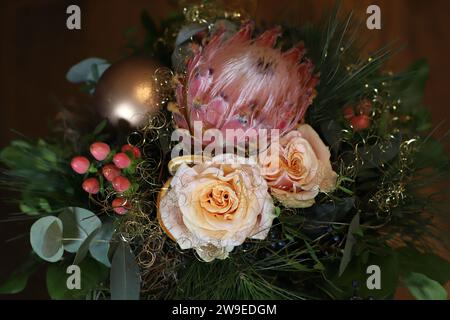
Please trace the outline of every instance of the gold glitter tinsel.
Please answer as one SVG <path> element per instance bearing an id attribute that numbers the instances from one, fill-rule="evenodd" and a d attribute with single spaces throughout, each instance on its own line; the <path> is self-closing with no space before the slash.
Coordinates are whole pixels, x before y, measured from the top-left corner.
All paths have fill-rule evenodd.
<path id="1" fill-rule="evenodd" d="M 246 1 L 245 3 L 237 1 L 226 1 L 206 2 L 199 4 L 188 5 L 193 1 L 180 1 L 180 5 L 184 6 L 183 12 L 186 20 L 191 23 L 194 23 L 210 25 L 219 19 L 225 19 L 241 23 L 246 20 L 249 20 L 256 8 L 256 1 Z"/>

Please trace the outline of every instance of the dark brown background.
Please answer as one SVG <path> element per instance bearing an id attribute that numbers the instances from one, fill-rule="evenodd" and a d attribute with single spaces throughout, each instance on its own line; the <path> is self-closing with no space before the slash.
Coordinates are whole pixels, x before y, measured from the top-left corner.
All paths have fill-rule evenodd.
<path id="1" fill-rule="evenodd" d="M 66 103 L 81 102 L 82 98 L 77 87 L 65 81 L 65 74 L 70 66 L 87 57 L 95 56 L 113 60 L 123 53 L 125 43 L 124 32 L 128 27 L 139 26 L 139 15 L 143 9 L 147 9 L 153 18 L 159 20 L 175 7 L 173 2 L 160 0 L 92 0 L 76 1 L 54 0 L 0 0 L 0 147 L 4 147 L 14 135 L 10 129 L 14 129 L 30 137 L 45 136 L 48 132 L 48 119 L 54 115 L 57 109 L 52 101 L 53 96 Z M 370 37 L 369 50 L 393 41 L 406 44 L 406 48 L 389 62 L 389 68 L 394 71 L 402 70 L 415 60 L 424 57 L 428 60 L 431 72 L 425 95 L 426 105 L 432 110 L 434 125 L 449 118 L 450 34 L 450 1 L 392 0 L 343 0 L 343 6 L 345 10 L 353 9 L 357 17 L 365 19 L 367 5 L 378 4 L 382 12 L 382 31 L 365 31 L 365 36 Z M 245 6 L 256 18 L 272 22 L 291 20 L 300 22 L 317 21 L 335 1 L 329 0 L 306 0 L 302 1 L 270 0 L 245 1 Z M 29 251 L 28 237 L 29 223 L 8 224 L 0 222 L 0 284 L 25 257 Z M 28 287 L 22 294 L 12 297 L 4 296 L 0 298 L 47 298 L 44 275 L 42 271 L 32 278 Z M 82 30 L 70 31 L 66 29 L 66 7 L 71 4 L 79 4 L 82 12 Z M 18 209 L 3 202 L 0 206 L 2 216 Z M 436 135 L 442 135 L 450 126 L 445 122 Z M 20 240 L 4 243 L 9 239 L 18 235 L 24 235 Z M 407 293 L 400 291 L 397 298 L 408 298 Z"/>

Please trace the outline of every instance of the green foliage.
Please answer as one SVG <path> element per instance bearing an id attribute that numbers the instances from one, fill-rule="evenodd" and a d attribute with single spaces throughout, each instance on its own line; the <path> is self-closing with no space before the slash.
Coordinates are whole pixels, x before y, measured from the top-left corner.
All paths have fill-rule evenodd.
<path id="1" fill-rule="evenodd" d="M 26 261 L 13 272 L 5 282 L 0 287 L 0 294 L 13 294 L 18 293 L 24 290 L 28 282 L 29 277 L 34 273 L 35 273 L 42 262 L 41 260 L 37 258 L 35 254 L 31 253 Z"/>
<path id="2" fill-rule="evenodd" d="M 33 249 L 36 254 L 43 259 L 50 262 L 55 262 L 61 259 L 64 252 L 63 239 L 63 223 L 59 218 L 52 216 L 48 216 L 38 219 L 32 226 L 30 232 L 30 242 Z"/>
<path id="3" fill-rule="evenodd" d="M 355 233 L 360 229 L 360 220 L 359 213 L 357 213 L 353 218 L 348 229 L 347 238 L 343 253 L 343 254 L 339 268 L 339 273 L 340 277 L 342 275 L 351 259 L 352 255 L 353 248 L 356 243 Z"/>
<path id="4" fill-rule="evenodd" d="M 308 56 L 315 64 L 317 72 L 320 72 L 320 82 L 317 88 L 318 93 L 307 113 L 307 121 L 314 127 L 319 127 L 322 122 L 336 119 L 344 105 L 358 100 L 366 93 L 365 85 L 377 85 L 388 78 L 380 72 L 382 65 L 392 54 L 390 46 L 382 48 L 367 57 L 360 57 L 360 51 L 364 48 L 356 43 L 361 27 L 356 23 L 352 11 L 343 18 L 340 9 L 340 5 L 336 4 L 335 8 L 319 26 L 291 27 L 287 26 L 282 47 L 287 48 L 303 40 L 308 51 Z"/>
<path id="5" fill-rule="evenodd" d="M 411 123 L 414 129 L 420 132 L 427 130 L 431 128 L 431 118 L 429 112 L 423 107 L 423 97 L 427 80 L 429 75 L 429 67 L 425 60 L 420 60 L 413 64 L 404 74 L 400 76 L 400 80 L 395 83 L 393 90 L 398 93 L 400 103 L 399 106 L 401 113 L 411 115 L 413 119 Z"/>
<path id="6" fill-rule="evenodd" d="M 90 245 L 94 242 L 93 241 L 100 229 L 101 228 L 96 228 L 98 229 L 93 230 L 83 241 L 81 245 L 78 249 L 75 256 L 73 263 L 75 265 L 79 265 L 81 261 L 83 261 L 89 252 Z"/>
<path id="7" fill-rule="evenodd" d="M 73 204 L 80 204 L 77 200 L 76 186 L 79 182 L 78 179 L 73 179 L 68 158 L 68 149 L 62 145 L 50 143 L 40 139 L 36 142 L 30 142 L 23 140 L 14 140 L 5 148 L 0 153 L 0 162 L 4 164 L 7 168 L 4 173 L 0 182 L 3 187 L 15 191 L 21 192 L 20 208 L 24 214 L 35 215 L 53 212 L 65 206 Z"/>
<path id="8" fill-rule="evenodd" d="M 80 247 L 83 243 L 93 232 L 101 227 L 101 220 L 92 212 L 82 208 L 71 207 L 65 209 L 59 216 L 64 226 L 63 237 L 64 235 L 64 249 L 69 252 L 73 253 L 78 251 Z M 87 249 L 90 248 L 88 244 Z"/>
<path id="9" fill-rule="evenodd" d="M 422 274 L 418 273 L 408 273 L 403 279 L 404 283 L 411 293 L 416 299 L 423 300 L 447 300 L 447 293 L 445 288 L 440 285 L 437 281 L 433 280 Z"/>
<path id="10" fill-rule="evenodd" d="M 446 284 L 450 279 L 450 263 L 436 255 L 429 253 L 422 253 L 411 247 L 403 247 L 394 249 L 366 237 L 361 239 L 353 257 L 341 276 L 336 271 L 336 262 L 327 263 L 327 276 L 330 281 L 327 287 L 330 291 L 332 296 L 339 299 L 347 299 L 355 295 L 364 298 L 372 297 L 378 299 L 385 299 L 393 297 L 398 286 L 403 282 L 410 290 L 416 298 L 423 299 L 433 297 L 433 299 L 442 298 L 442 285 Z M 366 281 L 370 275 L 366 273 L 367 267 L 371 265 L 376 265 L 380 267 L 381 275 L 381 289 L 377 289 L 369 290 L 366 285 Z M 354 283 L 358 284 L 355 288 Z"/>
<path id="11" fill-rule="evenodd" d="M 110 244 L 114 230 L 114 225 L 112 219 L 106 219 L 102 224 L 101 228 L 99 230 L 95 235 L 92 242 L 91 242 L 89 247 L 89 251 L 92 257 L 103 264 L 107 267 L 111 266 L 108 256 L 108 252 L 110 247 Z"/>
<path id="12" fill-rule="evenodd" d="M 302 293 L 297 293 L 293 290 L 286 289 L 285 285 L 277 284 L 276 280 L 276 276 L 265 274 L 262 270 L 253 269 L 250 264 L 241 265 L 242 262 L 232 258 L 221 261 L 214 261 L 210 263 L 201 262 L 194 258 L 186 261 L 184 266 L 179 272 L 179 284 L 174 289 L 170 297 L 176 299 L 188 297 L 195 299 L 236 299 L 247 300 L 276 299 L 303 299 Z"/>
<path id="13" fill-rule="evenodd" d="M 93 290 L 104 289 L 108 274 L 108 269 L 100 263 L 99 263 L 89 257 L 80 263 L 81 279 L 81 290 L 75 289 L 71 290 L 67 288 L 67 279 L 70 275 L 66 272 L 68 266 L 72 265 L 72 261 L 67 260 L 67 259 L 57 264 L 52 264 L 48 266 L 46 280 L 48 292 L 51 298 L 56 300 L 77 299 L 86 299 L 91 294 Z"/>
<path id="14" fill-rule="evenodd" d="M 110 267 L 108 256 L 108 252 L 114 227 L 111 219 L 105 219 L 105 224 L 92 212 L 83 208 L 71 207 L 63 210 L 59 217 L 53 216 L 48 216 L 41 218 L 34 223 L 30 232 L 30 240 L 33 250 L 43 259 L 50 262 L 55 262 L 61 259 L 64 250 L 70 253 L 75 253 L 74 264 L 80 264 L 85 258 L 89 251 L 93 257 L 107 267 Z"/>
<path id="15" fill-rule="evenodd" d="M 122 240 L 120 240 L 113 257 L 111 265 L 110 280 L 110 284 L 111 300 L 135 300 L 139 299 L 140 293 L 140 272 L 134 255 L 128 243 Z"/>
<path id="16" fill-rule="evenodd" d="M 450 263 L 446 260 L 432 253 L 423 253 L 412 247 L 403 247 L 396 250 L 399 257 L 400 267 L 402 274 L 406 275 L 413 272 L 424 274 L 426 276 L 439 282 L 440 284 L 445 285 L 450 279 Z"/>
<path id="17" fill-rule="evenodd" d="M 377 299 L 387 299 L 393 296 L 397 287 L 399 279 L 399 268 L 397 255 L 386 247 L 381 254 L 372 250 L 366 249 L 361 252 L 357 253 L 348 265 L 344 272 L 340 276 L 335 273 L 336 267 L 334 264 L 328 265 L 329 277 L 332 284 L 329 289 L 333 297 L 339 299 L 348 299 L 353 296 L 357 296 L 366 299 L 370 297 Z M 380 267 L 381 273 L 381 289 L 377 289 L 369 290 L 366 284 L 368 278 L 371 274 L 367 274 L 367 267 L 371 265 L 376 265 Z"/>

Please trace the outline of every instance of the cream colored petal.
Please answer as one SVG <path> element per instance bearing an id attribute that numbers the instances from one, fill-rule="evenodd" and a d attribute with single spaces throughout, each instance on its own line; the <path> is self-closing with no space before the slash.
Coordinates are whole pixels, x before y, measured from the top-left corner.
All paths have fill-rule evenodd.
<path id="1" fill-rule="evenodd" d="M 331 166 L 329 162 L 327 164 L 323 165 L 323 168 L 321 173 L 322 175 L 322 179 L 319 185 L 320 191 L 325 192 L 331 192 L 335 190 L 336 188 L 337 177 L 338 177 L 337 173 L 333 171 Z"/>
<path id="2" fill-rule="evenodd" d="M 177 195 L 172 188 L 167 193 L 161 200 L 159 206 L 160 218 L 163 226 L 177 242 L 180 246 L 181 249 L 188 249 L 197 246 L 199 242 L 196 236 L 191 233 L 184 224 L 182 216 L 177 204 L 178 202 Z"/>
<path id="3" fill-rule="evenodd" d="M 303 138 L 307 140 L 312 147 L 317 157 L 320 161 L 324 161 L 328 160 L 329 161 L 331 155 L 329 149 L 323 142 L 320 137 L 317 133 L 310 125 L 306 124 L 303 124 L 298 126 L 298 130 Z"/>
<path id="4" fill-rule="evenodd" d="M 267 194 L 264 203 L 264 207 L 261 213 L 258 218 L 258 223 L 252 232 L 251 239 L 264 240 L 267 236 L 269 232 L 275 217 L 274 210 L 275 212 L 275 207 L 271 196 Z"/>
<path id="5" fill-rule="evenodd" d="M 304 208 L 312 206 L 315 202 L 314 199 L 317 195 L 319 191 L 318 187 L 312 190 L 306 191 L 305 190 L 294 193 L 292 192 L 287 192 L 282 190 L 276 189 L 271 189 L 272 195 L 285 206 L 291 208 Z"/>

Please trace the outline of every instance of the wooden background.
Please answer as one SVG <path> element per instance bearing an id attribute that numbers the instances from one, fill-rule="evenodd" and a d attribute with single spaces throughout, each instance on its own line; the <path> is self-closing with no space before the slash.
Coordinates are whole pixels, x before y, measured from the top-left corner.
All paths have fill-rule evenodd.
<path id="1" fill-rule="evenodd" d="M 159 0 L 86 0 L 77 1 L 55 0 L 1 0 L 0 8 L 0 149 L 16 136 L 10 129 L 14 129 L 30 137 L 45 136 L 48 132 L 48 121 L 56 112 L 56 106 L 51 102 L 54 96 L 65 103 L 80 103 L 83 99 L 77 87 L 65 81 L 65 74 L 70 66 L 87 57 L 95 56 L 115 60 L 122 52 L 125 44 L 124 31 L 133 26 L 140 27 L 139 16 L 144 8 L 158 21 L 174 7 L 174 2 Z M 364 37 L 369 38 L 369 49 L 373 49 L 393 41 L 406 45 L 405 49 L 390 61 L 389 68 L 394 71 L 402 70 L 417 59 L 425 57 L 429 62 L 431 74 L 426 90 L 425 103 L 432 110 L 434 125 L 449 118 L 450 37 L 448 33 L 450 28 L 450 1 L 392 0 L 343 0 L 344 10 L 352 9 L 357 17 L 365 20 L 367 5 L 379 4 L 382 14 L 382 29 L 378 31 L 365 31 Z M 302 22 L 318 20 L 333 4 L 333 0 L 307 0 L 297 1 L 277 0 L 241 1 L 257 20 L 264 20 L 275 23 L 287 20 Z M 7 224 L 0 222 L 0 283 L 22 262 L 30 249 L 27 238 L 30 223 Z M 31 279 L 28 287 L 22 294 L 15 296 L 0 296 L 5 299 L 16 298 L 47 299 L 43 270 Z M 66 30 L 66 7 L 71 4 L 78 4 L 82 12 L 82 29 L 78 31 Z M 18 210 L 4 200 L 9 195 L 2 193 L 0 208 L 2 215 Z M 438 137 L 450 129 L 447 121 L 437 132 Z M 399 291 L 397 298 L 402 299 L 411 298 L 403 291 Z M 24 235 L 19 240 L 4 242 L 18 235 Z"/>

